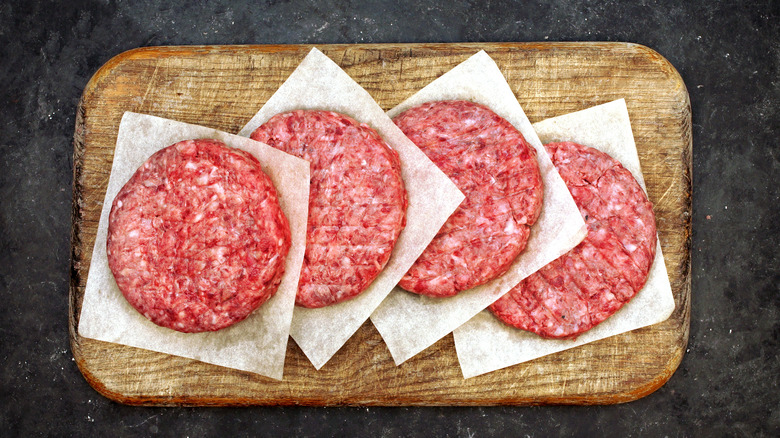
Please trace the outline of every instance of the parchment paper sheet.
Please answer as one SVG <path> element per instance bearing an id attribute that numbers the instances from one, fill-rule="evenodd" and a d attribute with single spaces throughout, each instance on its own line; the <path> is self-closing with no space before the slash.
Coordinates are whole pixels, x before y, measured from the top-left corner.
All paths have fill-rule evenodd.
<path id="1" fill-rule="evenodd" d="M 399 153 L 404 181 L 408 197 L 407 223 L 394 248 L 391 258 L 384 269 L 366 291 L 355 298 L 338 304 L 318 309 L 295 308 L 290 334 L 312 363 L 319 370 L 368 318 L 373 311 L 392 289 L 463 200 L 464 196 L 450 180 L 394 125 L 374 99 L 336 64 L 316 48 L 312 50 L 279 89 L 241 131 L 239 135 L 249 136 L 256 128 L 276 114 L 297 109 L 310 109 L 329 110 L 345 114 L 374 128 L 392 148 Z"/>
<path id="2" fill-rule="evenodd" d="M 246 138 L 221 132 L 213 129 L 126 111 L 120 124 L 112 169 L 104 201 L 88 276 L 78 330 L 81 336 L 185 357 L 213 364 L 252 372 L 276 379 L 281 379 L 295 295 L 303 259 L 308 208 L 309 178 L 309 166 L 306 161 Z M 155 325 L 140 314 L 123 297 L 108 266 L 106 251 L 108 218 L 113 200 L 121 188 L 144 161 L 156 151 L 182 140 L 208 138 L 221 140 L 229 146 L 249 152 L 259 159 L 263 170 L 272 180 L 278 193 L 281 207 L 290 224 L 292 241 L 285 265 L 285 273 L 276 294 L 246 319 L 230 327 L 215 332 L 197 333 L 182 333 Z"/>
<path id="3" fill-rule="evenodd" d="M 516 329 L 501 322 L 486 310 L 480 313 L 453 333 L 460 365 L 465 378 L 475 376 L 639 328 L 664 321 L 671 315 L 675 305 L 659 241 L 656 251 L 656 255 L 645 287 L 624 307 L 602 323 L 573 340 L 548 340 L 528 332 Z M 620 161 L 645 188 L 625 101 L 621 99 L 574 113 L 545 120 L 533 125 L 543 143 L 563 141 L 572 141 L 599 149 Z"/>
<path id="4" fill-rule="evenodd" d="M 452 298 L 431 298 L 415 294 L 396 288 L 370 317 L 384 339 L 396 364 L 400 364 L 434 343 L 471 318 L 505 293 L 521 280 L 574 247 L 584 238 L 586 230 L 584 222 L 566 186 L 554 167 L 512 91 L 496 64 L 484 51 L 480 51 L 387 113 L 391 118 L 408 108 L 430 101 L 459 99 L 473 101 L 487 106 L 514 125 L 536 150 L 544 186 L 544 202 L 539 220 L 532 228 L 527 247 L 503 276 L 483 285 L 462 292 Z"/>

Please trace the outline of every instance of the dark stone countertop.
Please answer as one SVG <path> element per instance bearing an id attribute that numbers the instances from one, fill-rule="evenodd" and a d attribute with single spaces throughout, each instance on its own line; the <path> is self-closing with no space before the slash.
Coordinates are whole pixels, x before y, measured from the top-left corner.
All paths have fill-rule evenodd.
<path id="1" fill-rule="evenodd" d="M 778 128 L 780 124 L 780 8 L 776 1 L 558 1 L 529 4 L 498 1 L 447 3 L 425 0 L 404 4 L 388 1 L 136 1 L 7 1 L 0 4 L 0 166 L 0 349 L 2 353 L 0 384 L 0 429 L 5 436 L 198 436 L 295 435 L 462 436 L 639 435 L 662 436 L 778 436 L 780 432 L 780 357 L 777 350 L 780 333 L 780 209 Z M 623 41 L 645 44 L 662 54 L 679 70 L 690 92 L 693 115 L 693 179 L 692 308 L 690 341 L 682 364 L 667 384 L 645 398 L 624 405 L 580 407 L 354 408 L 142 408 L 119 405 L 104 398 L 88 385 L 72 360 L 67 330 L 72 180 L 72 140 L 78 99 L 91 75 L 116 53 L 141 46 L 186 44 L 438 42 Z"/>

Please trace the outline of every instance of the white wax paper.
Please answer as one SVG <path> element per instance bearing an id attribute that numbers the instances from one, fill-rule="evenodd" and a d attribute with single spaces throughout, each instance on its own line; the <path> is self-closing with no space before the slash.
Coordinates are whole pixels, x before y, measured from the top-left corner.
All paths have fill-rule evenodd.
<path id="1" fill-rule="evenodd" d="M 194 359 L 204 362 L 256 373 L 276 379 L 281 379 L 296 289 L 304 255 L 309 186 L 309 167 L 306 161 L 247 138 L 229 134 L 208 128 L 126 111 L 120 124 L 112 169 L 104 201 L 86 285 L 78 331 L 81 336 Z M 279 197 L 280 205 L 289 222 L 292 240 L 285 266 L 285 273 L 275 295 L 243 321 L 217 332 L 183 333 L 155 325 L 134 309 L 123 297 L 108 266 L 106 251 L 108 219 L 112 203 L 118 192 L 140 165 L 156 151 L 183 140 L 200 138 L 217 139 L 232 147 L 249 152 L 259 160 L 263 170 L 273 181 Z"/>
<path id="2" fill-rule="evenodd" d="M 629 331 L 664 321 L 670 316 L 675 305 L 659 241 L 646 285 L 630 302 L 602 323 L 573 340 L 556 340 L 544 339 L 532 333 L 510 327 L 497 319 L 487 309 L 453 332 L 459 361 L 464 377 L 468 378 Z M 598 149 L 617 159 L 645 187 L 625 101 L 621 99 L 577 112 L 541 121 L 533 125 L 543 143 L 571 141 Z"/>
<path id="3" fill-rule="evenodd" d="M 320 309 L 295 308 L 290 334 L 318 370 L 342 347 L 398 282 L 464 198 L 457 188 L 393 123 L 371 96 L 336 64 L 317 49 L 312 49 L 292 74 L 241 131 L 238 135 L 249 136 L 258 127 L 276 114 L 298 109 L 329 110 L 347 115 L 374 128 L 391 147 L 399 153 L 402 174 L 408 197 L 407 222 L 397 241 L 390 259 L 384 269 L 365 292 L 350 300 Z"/>
<path id="4" fill-rule="evenodd" d="M 480 51 L 439 78 L 390 111 L 387 115 L 394 117 L 407 109 L 429 101 L 444 100 L 468 100 L 485 105 L 516 127 L 536 150 L 544 187 L 544 197 L 542 211 L 537 223 L 533 225 L 526 248 L 504 275 L 486 284 L 464 291 L 453 297 L 445 298 L 432 298 L 415 294 L 396 288 L 371 316 L 371 320 L 384 339 L 396 364 L 400 364 L 436 342 L 492 303 L 524 278 L 577 245 L 585 237 L 586 227 L 570 194 L 547 154 L 508 84 L 496 64 L 484 51 Z"/>

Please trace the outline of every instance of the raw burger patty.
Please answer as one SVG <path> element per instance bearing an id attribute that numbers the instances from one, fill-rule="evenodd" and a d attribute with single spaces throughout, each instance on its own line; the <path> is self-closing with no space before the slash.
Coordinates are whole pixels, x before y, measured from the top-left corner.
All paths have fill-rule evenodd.
<path id="1" fill-rule="evenodd" d="M 276 115 L 252 133 L 251 138 L 307 160 L 311 166 L 311 181 L 306 251 L 296 301 L 296 305 L 312 308 L 324 307 L 350 299 L 364 291 L 382 270 L 389 259 L 396 241 L 405 224 L 407 197 L 401 176 L 399 157 L 373 129 L 346 116 L 334 112 L 298 110 Z"/>
<path id="2" fill-rule="evenodd" d="M 491 311 L 507 324 L 551 338 L 573 338 L 600 323 L 626 304 L 644 286 L 655 255 L 656 243 L 656 227 L 652 206 L 641 187 L 633 177 L 618 161 L 595 149 L 569 142 L 545 145 L 547 150 L 570 191 L 588 227 L 587 237 L 572 250 L 525 279 L 490 307 Z"/>
<path id="3" fill-rule="evenodd" d="M 246 152 L 232 149 L 217 140 L 190 140 L 180 142 L 156 152 L 136 172 L 120 191 L 113 203 L 109 218 L 107 249 L 109 266 L 121 291 L 131 305 L 155 324 L 183 332 L 198 332 L 219 330 L 242 320 L 274 294 L 282 277 L 285 259 L 290 245 L 289 225 L 279 206 L 275 189 L 255 158 Z"/>
<path id="4" fill-rule="evenodd" d="M 543 187 L 534 149 L 525 140 L 521 133 L 508 122 L 482 105 L 464 101 L 441 101 L 426 103 L 408 110 L 393 119 L 399 128 L 450 178 L 465 195 L 465 200 L 443 226 L 424 252 L 400 281 L 400 287 L 415 293 L 437 297 L 453 296 L 462 291 L 487 282 L 503 274 L 525 247 L 531 226 L 537 219 L 542 205 Z"/>

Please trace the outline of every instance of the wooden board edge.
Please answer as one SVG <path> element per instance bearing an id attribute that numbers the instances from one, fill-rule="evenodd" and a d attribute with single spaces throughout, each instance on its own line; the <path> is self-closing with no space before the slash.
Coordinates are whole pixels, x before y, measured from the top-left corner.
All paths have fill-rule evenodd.
<path id="1" fill-rule="evenodd" d="M 72 193 L 71 222 L 71 240 L 68 318 L 69 342 L 72 354 L 79 370 L 86 380 L 98 393 L 115 401 L 120 395 L 111 392 L 94 376 L 87 365 L 80 346 L 81 338 L 77 330 L 80 313 L 78 290 L 80 275 L 79 269 L 84 261 L 83 256 L 80 227 L 82 215 L 82 208 L 83 200 L 81 190 L 81 181 L 83 160 L 85 149 L 85 138 L 84 125 L 85 112 L 83 104 L 88 91 L 96 85 L 93 81 L 99 80 L 100 69 L 88 83 L 78 103 L 75 122 L 73 145 Z"/>
<path id="2" fill-rule="evenodd" d="M 634 48 L 650 56 L 657 65 L 665 71 L 671 81 L 675 84 L 680 97 L 679 101 L 681 105 L 679 112 L 685 115 L 682 119 L 682 136 L 680 140 L 682 144 L 681 155 L 684 204 L 683 237 L 684 256 L 679 269 L 679 275 L 683 280 L 680 295 L 681 302 L 677 302 L 670 318 L 679 319 L 681 328 L 680 341 L 675 347 L 670 356 L 663 373 L 655 378 L 638 385 L 633 389 L 621 394 L 616 394 L 593 403 L 583 400 L 576 400 L 566 399 L 564 404 L 614 404 L 631 402 L 650 395 L 662 387 L 674 374 L 679 367 L 685 354 L 689 341 L 692 285 L 691 278 L 692 221 L 693 173 L 692 169 L 693 165 L 692 154 L 693 147 L 692 124 L 692 112 L 690 96 L 684 81 L 678 70 L 662 55 L 653 49 L 640 44 L 630 43 Z"/>

